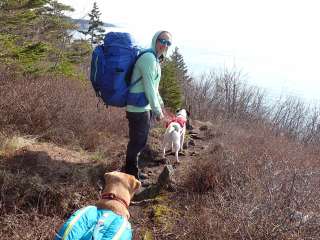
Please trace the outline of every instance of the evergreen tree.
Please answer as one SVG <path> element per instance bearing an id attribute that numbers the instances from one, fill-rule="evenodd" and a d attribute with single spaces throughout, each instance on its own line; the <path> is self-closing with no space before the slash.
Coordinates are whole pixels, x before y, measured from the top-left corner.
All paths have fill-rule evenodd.
<path id="1" fill-rule="evenodd" d="M 166 59 L 162 66 L 162 75 L 160 83 L 160 93 L 163 99 L 165 106 L 170 108 L 173 111 L 177 110 L 176 109 L 181 107 L 182 99 L 182 91 L 179 83 L 176 78 L 177 72 L 176 73 L 177 70 L 174 62 L 169 59 Z"/>
<path id="2" fill-rule="evenodd" d="M 2 49 L 0 55 L 1 66 L 12 72 L 26 74 L 34 74 L 38 75 L 43 73 L 50 72 L 60 73 L 68 75 L 75 75 L 74 65 L 69 57 L 72 50 L 71 32 L 75 27 L 70 18 L 63 15 L 64 11 L 73 11 L 71 7 L 61 4 L 54 0 L 2 0 L 0 3 L 0 20 L 2 24 L 0 26 L 0 48 Z"/>
<path id="3" fill-rule="evenodd" d="M 180 53 L 178 47 L 176 47 L 172 54 L 170 58 L 173 63 L 176 70 L 176 74 L 175 76 L 183 91 L 183 96 L 185 96 L 188 91 L 189 87 L 190 89 L 191 78 L 188 74 L 188 70 L 183 58 L 183 57 Z M 186 100 L 183 100 L 185 105 L 187 105 Z"/>
<path id="4" fill-rule="evenodd" d="M 94 1 L 93 8 L 89 14 L 88 14 L 90 18 L 89 21 L 89 26 L 87 31 L 79 31 L 85 35 L 89 35 L 89 37 L 91 44 L 95 44 L 102 40 L 104 36 L 105 31 L 103 22 L 100 19 L 101 14 L 98 7 L 96 2 L 95 3 Z"/>
<path id="5" fill-rule="evenodd" d="M 190 80 L 190 77 L 188 75 L 188 70 L 183 58 L 183 57 L 180 53 L 178 47 L 176 47 L 171 56 L 171 59 L 175 65 L 176 69 L 176 75 L 177 79 L 181 84 L 182 85 L 189 80 Z"/>

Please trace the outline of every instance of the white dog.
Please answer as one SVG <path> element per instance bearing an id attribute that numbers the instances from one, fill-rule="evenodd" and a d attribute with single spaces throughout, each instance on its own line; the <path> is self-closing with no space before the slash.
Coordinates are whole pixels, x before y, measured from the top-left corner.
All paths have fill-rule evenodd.
<path id="1" fill-rule="evenodd" d="M 168 149 L 171 145 L 172 152 L 175 152 L 176 162 L 179 163 L 178 152 L 183 149 L 184 140 L 186 131 L 186 127 L 187 117 L 189 116 L 189 112 L 187 110 L 183 109 L 178 109 L 176 112 L 176 116 L 167 124 L 166 129 L 164 136 L 163 149 L 163 158 L 165 158 L 166 150 L 167 147 Z"/>

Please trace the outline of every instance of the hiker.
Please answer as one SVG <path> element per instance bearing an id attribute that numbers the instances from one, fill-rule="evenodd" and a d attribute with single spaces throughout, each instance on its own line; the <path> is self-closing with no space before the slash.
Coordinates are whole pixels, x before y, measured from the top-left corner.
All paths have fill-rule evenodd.
<path id="1" fill-rule="evenodd" d="M 144 93 L 147 105 L 140 107 L 131 105 L 129 100 L 126 107 L 126 114 L 129 124 L 129 141 L 127 146 L 126 161 L 124 171 L 129 174 L 133 175 L 139 180 L 147 177 L 139 171 L 138 164 L 139 156 L 146 145 L 150 126 L 151 117 L 159 121 L 164 118 L 164 105 L 158 89 L 161 76 L 161 70 L 159 60 L 164 58 L 171 43 L 171 34 L 166 31 L 158 31 L 153 37 L 151 47 L 151 51 L 144 54 L 138 59 L 134 67 L 131 79 L 131 83 L 142 76 L 142 81 L 139 82 L 131 88 L 129 94 Z"/>

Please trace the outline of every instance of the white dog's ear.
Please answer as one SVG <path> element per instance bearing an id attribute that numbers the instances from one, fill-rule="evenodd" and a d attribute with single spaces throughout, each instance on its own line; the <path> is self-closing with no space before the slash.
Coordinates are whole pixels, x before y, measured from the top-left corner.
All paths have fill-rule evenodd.
<path id="1" fill-rule="evenodd" d="M 190 112 L 187 110 L 186 109 L 187 117 L 191 116 L 190 115 Z"/>
<path id="2" fill-rule="evenodd" d="M 176 111 L 177 114 L 181 109 L 179 107 Z"/>

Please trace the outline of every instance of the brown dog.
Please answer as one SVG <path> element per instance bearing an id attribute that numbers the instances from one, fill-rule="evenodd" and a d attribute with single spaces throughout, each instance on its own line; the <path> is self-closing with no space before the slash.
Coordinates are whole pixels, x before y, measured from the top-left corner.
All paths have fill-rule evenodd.
<path id="1" fill-rule="evenodd" d="M 120 172 L 110 172 L 104 174 L 105 182 L 105 188 L 103 189 L 101 198 L 95 206 L 88 206 L 78 210 L 68 219 L 55 236 L 55 240 L 76 240 L 80 239 L 87 240 L 96 239 L 105 240 L 110 239 L 110 235 L 115 237 L 112 239 L 132 239 L 132 231 L 131 226 L 128 220 L 130 216 L 128 209 L 131 200 L 135 192 L 140 188 L 141 184 L 134 176 Z"/>
<path id="2" fill-rule="evenodd" d="M 126 217 L 128 220 L 130 216 L 128 209 L 131 199 L 136 191 L 140 188 L 141 182 L 137 180 L 134 176 L 125 173 L 119 172 L 110 172 L 104 174 L 105 182 L 105 188 L 103 189 L 101 201 L 100 199 L 96 205 L 99 209 L 107 209 L 111 210 L 117 214 Z"/>

